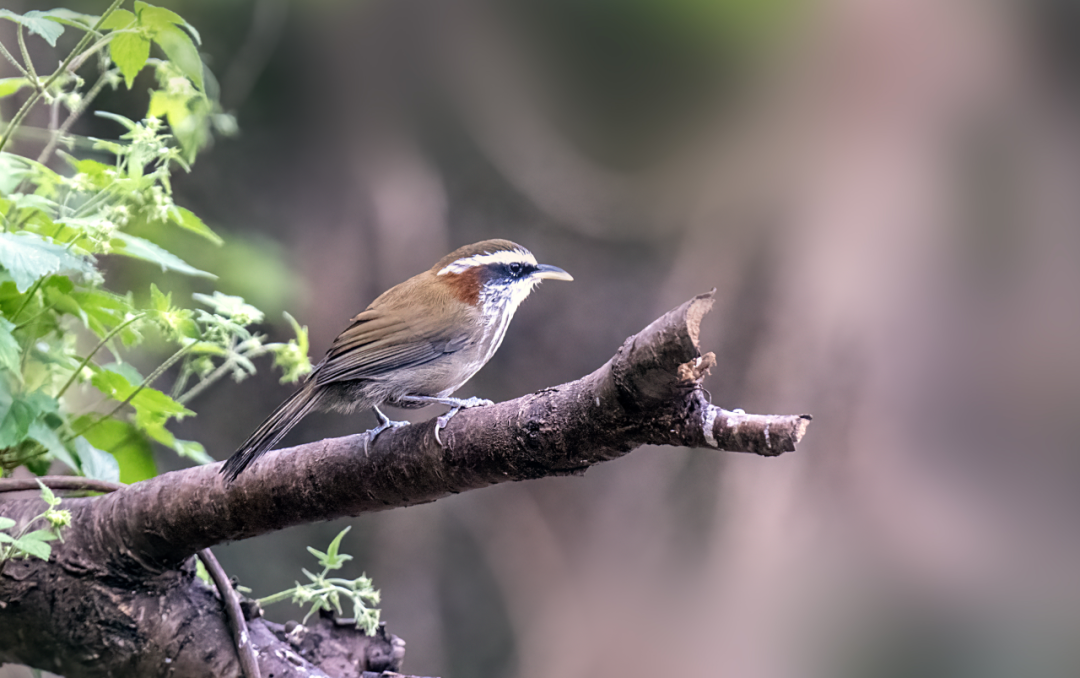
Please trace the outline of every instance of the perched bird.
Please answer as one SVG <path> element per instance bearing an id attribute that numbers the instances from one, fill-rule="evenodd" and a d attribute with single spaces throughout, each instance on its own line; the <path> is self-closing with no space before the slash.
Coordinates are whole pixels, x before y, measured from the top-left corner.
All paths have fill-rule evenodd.
<path id="1" fill-rule="evenodd" d="M 371 408 L 381 423 L 370 431 L 372 439 L 385 429 L 409 423 L 391 421 L 378 407 L 385 404 L 403 408 L 416 408 L 431 404 L 445 404 L 453 408 L 437 421 L 435 435 L 459 409 L 492 404 L 480 398 L 459 399 L 449 397 L 487 363 L 498 349 L 517 307 L 543 279 L 573 280 L 567 272 L 555 266 L 539 264 L 527 249 L 510 241 L 493 239 L 462 247 L 444 257 L 430 269 L 386 291 L 361 312 L 335 340 L 324 358 L 311 372 L 300 389 L 278 406 L 225 463 L 221 471 L 230 483 L 264 452 L 273 448 L 305 415 L 314 410 L 334 410 L 346 413 Z"/>

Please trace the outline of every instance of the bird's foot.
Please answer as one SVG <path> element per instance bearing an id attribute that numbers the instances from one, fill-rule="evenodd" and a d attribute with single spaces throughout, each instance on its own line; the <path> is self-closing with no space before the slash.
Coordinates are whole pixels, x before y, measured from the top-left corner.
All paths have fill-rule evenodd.
<path id="1" fill-rule="evenodd" d="M 392 420 L 376 407 L 372 407 L 379 420 L 379 425 L 371 429 L 367 432 L 369 435 L 369 440 L 373 442 L 379 434 L 388 429 L 397 428 L 409 425 L 409 421 L 396 421 Z"/>
<path id="2" fill-rule="evenodd" d="M 400 399 L 400 402 L 420 405 L 425 404 L 442 404 L 452 406 L 450 411 L 436 419 L 435 432 L 435 438 L 440 446 L 444 446 L 438 433 L 446 427 L 450 419 L 462 409 L 493 405 L 493 401 L 484 398 L 472 397 L 463 399 L 448 397 L 407 396 Z"/>
<path id="3" fill-rule="evenodd" d="M 463 400 L 459 400 L 458 404 L 454 405 L 450 411 L 436 419 L 435 431 L 435 438 L 440 446 L 444 446 L 439 436 L 439 431 L 447 426 L 450 419 L 462 409 L 474 407 L 487 406 L 494 404 L 493 401 L 481 398 L 473 397 Z"/>

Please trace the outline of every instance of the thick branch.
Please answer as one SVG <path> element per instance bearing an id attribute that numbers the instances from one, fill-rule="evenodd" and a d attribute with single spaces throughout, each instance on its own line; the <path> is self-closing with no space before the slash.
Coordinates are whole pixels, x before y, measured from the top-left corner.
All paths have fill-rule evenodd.
<path id="1" fill-rule="evenodd" d="M 267 454 L 229 486 L 224 485 L 216 464 L 169 473 L 103 496 L 64 500 L 74 519 L 68 540 L 48 563 L 22 560 L 0 576 L 0 593 L 10 596 L 0 607 L 0 660 L 30 660 L 3 646 L 33 648 L 27 636 L 64 649 L 69 675 L 98 675 L 154 665 L 152 659 L 171 658 L 171 675 L 236 675 L 235 657 L 216 597 L 192 583 L 190 556 L 203 548 L 299 524 L 432 501 L 443 496 L 507 481 L 583 473 L 589 466 L 621 456 L 644 444 L 708 447 L 772 456 L 794 450 L 811 420 L 809 416 L 750 415 L 710 405 L 700 384 L 716 357 L 699 353 L 698 326 L 712 304 L 711 292 L 686 302 L 626 341 L 605 365 L 579 380 L 499 404 L 461 411 L 442 433 L 443 447 L 435 439 L 433 421 L 384 432 L 373 442 L 364 434 L 325 440 Z M 92 607 L 66 611 L 94 633 L 52 629 L 56 600 Z M 14 517 L 36 515 L 40 500 L 4 501 L 3 514 Z M 250 622 L 251 642 L 258 648 L 276 638 L 267 622 Z M 221 645 L 220 662 L 201 673 L 194 669 L 205 656 L 200 642 Z M 73 597 L 68 593 L 73 580 L 92 590 Z M 101 624 L 112 619 L 133 620 L 120 630 Z M 268 655 L 260 652 L 259 661 L 266 676 Z M 112 657 L 88 656 L 107 648 Z M 108 669 L 75 671 L 78 666 Z"/>
<path id="2" fill-rule="evenodd" d="M 712 292 L 680 305 L 628 340 L 603 367 L 576 381 L 491 406 L 466 410 L 454 417 L 442 435 L 445 448 L 435 440 L 433 421 L 384 432 L 372 443 L 365 434 L 325 440 L 269 453 L 230 486 L 223 484 L 216 464 L 169 473 L 106 496 L 83 500 L 71 509 L 89 511 L 94 533 L 80 531 L 101 547 L 97 566 L 118 565 L 123 569 L 168 571 L 200 549 L 299 524 L 432 501 L 441 497 L 502 482 L 584 472 L 591 465 L 616 458 L 643 444 L 707 447 L 774 455 L 793 449 L 805 430 L 810 417 L 746 415 L 713 407 L 704 398 L 699 382 L 716 359 L 699 353 L 698 335 L 701 319 L 712 306 Z"/>

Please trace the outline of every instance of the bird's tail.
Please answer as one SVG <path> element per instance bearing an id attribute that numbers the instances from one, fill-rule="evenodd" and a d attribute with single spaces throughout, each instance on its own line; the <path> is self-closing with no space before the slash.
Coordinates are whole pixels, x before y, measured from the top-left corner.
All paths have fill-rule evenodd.
<path id="1" fill-rule="evenodd" d="M 227 483 L 233 482 L 239 474 L 259 457 L 274 447 L 299 421 L 317 405 L 320 397 L 313 382 L 309 382 L 306 386 L 300 389 L 278 406 L 225 463 L 221 469 Z"/>

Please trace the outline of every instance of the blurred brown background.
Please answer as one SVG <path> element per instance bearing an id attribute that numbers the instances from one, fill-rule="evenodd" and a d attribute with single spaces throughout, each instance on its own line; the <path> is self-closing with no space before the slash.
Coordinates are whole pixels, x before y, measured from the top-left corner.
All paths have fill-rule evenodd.
<path id="1" fill-rule="evenodd" d="M 290 586 L 313 561 L 303 546 L 324 547 L 345 524 L 354 525 L 342 548 L 356 556 L 345 576 L 373 575 L 390 630 L 408 640 L 407 672 L 459 678 L 697 675 L 748 678 L 1080 676 L 1080 239 L 1080 118 L 1077 109 L 1080 6 L 1067 0 L 521 0 L 205 1 L 166 2 L 202 31 L 204 54 L 242 131 L 201 156 L 192 175 L 177 178 L 178 200 L 232 240 L 239 253 L 218 287 L 267 308 L 271 339 L 285 339 L 284 309 L 311 328 L 313 359 L 378 292 L 424 269 L 460 243 L 508 237 L 574 274 L 575 283 L 543 286 L 519 311 L 501 351 L 460 393 L 502 400 L 579 377 L 603 363 L 624 339 L 670 307 L 715 286 L 718 300 L 702 335 L 721 363 L 707 383 L 718 405 L 758 412 L 813 413 L 815 421 L 798 452 L 774 460 L 696 450 L 646 448 L 577 479 L 551 479 L 492 488 L 424 506 L 298 529 L 216 549 L 226 569 L 261 596 Z M 258 378 L 207 393 L 182 431 L 223 460 L 288 392 L 267 368 Z M 374 417 L 311 416 L 287 440 L 297 442 L 364 430 Z M 146 101 L 120 92 L 101 103 L 139 118 Z M 192 242 L 184 257 L 212 267 L 216 254 Z M 100 121 L 87 120 L 82 133 L 112 134 Z M 200 283 L 169 279 L 170 288 L 187 294 Z M 302 614 L 284 606 L 268 610 L 279 621 Z M 69 5 L 99 13 L 104 1 Z"/>

